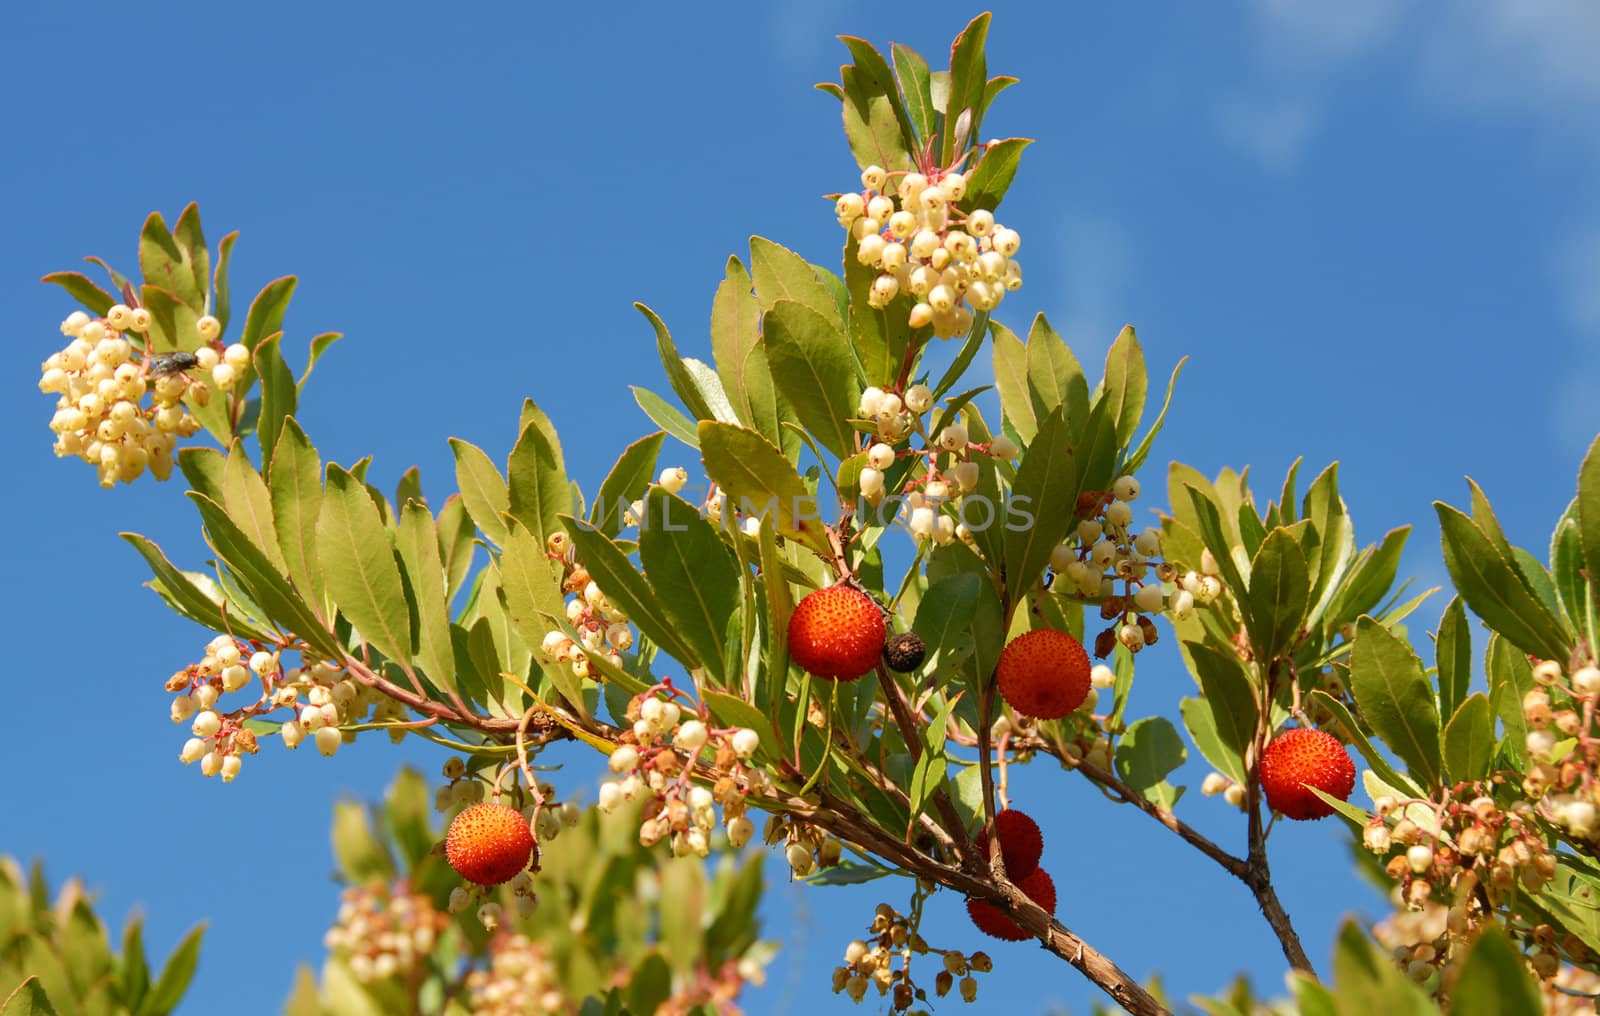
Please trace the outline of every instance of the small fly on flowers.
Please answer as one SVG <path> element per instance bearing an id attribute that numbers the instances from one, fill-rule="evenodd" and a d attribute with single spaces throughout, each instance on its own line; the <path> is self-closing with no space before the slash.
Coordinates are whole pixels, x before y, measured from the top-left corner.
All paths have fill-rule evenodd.
<path id="1" fill-rule="evenodd" d="M 181 372 L 194 368 L 199 362 L 197 356 L 191 352 L 180 351 L 160 354 L 150 359 L 149 375 L 153 377 L 159 377 Z"/>

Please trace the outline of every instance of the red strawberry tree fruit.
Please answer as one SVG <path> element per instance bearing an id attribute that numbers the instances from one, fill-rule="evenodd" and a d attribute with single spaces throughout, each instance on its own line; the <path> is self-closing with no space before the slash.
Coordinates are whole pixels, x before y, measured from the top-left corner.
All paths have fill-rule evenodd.
<path id="1" fill-rule="evenodd" d="M 174 565 L 153 542 L 129 533 L 167 606 L 209 630 L 165 682 L 183 762 L 225 783 L 266 773 L 280 749 L 332 755 L 357 736 L 422 737 L 453 750 L 432 801 L 452 822 L 442 850 L 454 874 L 445 911 L 493 940 L 484 970 L 525 970 L 553 841 L 590 773 L 536 776 L 551 745 L 582 744 L 605 758 L 596 806 L 653 857 L 706 857 L 722 847 L 780 852 L 795 878 L 823 885 L 901 876 L 843 949 L 834 990 L 905 1012 L 952 991 L 971 1001 L 1001 955 L 962 951 L 971 929 L 923 927 L 923 902 L 936 891 L 962 896 L 978 932 L 1038 943 L 1134 1013 L 1167 1012 L 1162 999 L 1078 934 L 1072 883 L 1044 873 L 1085 870 L 1084 815 L 1062 814 L 1053 800 L 1012 800 L 1012 766 L 1044 766 L 1149 816 L 1149 836 L 1178 838 L 1240 884 L 1240 919 L 1259 911 L 1279 946 L 1298 1005 L 1324 1012 L 1383 1002 L 1398 1011 L 1491 992 L 1501 1005 L 1535 1004 L 1535 987 L 1600 973 L 1591 895 L 1600 884 L 1600 741 L 1594 729 L 1600 690 L 1600 453 L 1591 449 L 1545 560 L 1512 546 L 1479 489 L 1468 512 L 1438 504 L 1444 561 L 1455 589 L 1431 638 L 1394 582 L 1407 530 L 1362 547 L 1331 465 L 1301 489 L 1298 469 L 1261 494 L 1231 469 L 1212 477 L 1175 462 L 1162 481 L 1146 464 L 1167 410 L 1148 418 L 1146 358 L 1131 326 L 1118 333 L 1094 384 L 1048 319 L 1024 316 L 1023 223 L 1001 210 L 1029 139 L 992 137 L 984 122 L 1007 79 L 988 75 L 985 14 L 955 38 L 947 72 L 902 45 L 886 56 L 854 37 L 835 95 L 856 167 L 828 182 L 842 259 L 825 265 L 761 236 L 730 260 L 713 300 L 711 362 L 683 356 L 665 321 L 641 305 L 672 392 L 639 397 L 658 425 L 603 474 L 564 457 L 559 427 L 531 397 L 504 465 L 466 441 L 452 439 L 460 495 L 430 502 L 413 473 L 380 490 L 376 469 L 325 464 L 295 412 L 305 392 L 285 363 L 280 332 L 293 280 L 268 285 L 244 322 L 228 314 L 226 249 L 208 249 L 193 205 L 171 227 L 153 215 L 140 236 L 140 281 L 49 275 L 80 303 L 40 371 L 58 454 L 87 462 L 103 485 L 182 476 L 215 558 L 216 579 Z M 1293 828 L 1278 817 L 1338 824 L 1373 854 L 1401 916 L 1372 933 L 1351 925 L 1338 940 L 1348 984 L 1322 982 L 1274 880 L 1272 840 Z M 992 394 L 961 383 L 979 356 L 994 364 Z M 1206 765 L 1201 798 L 1183 798 L 1186 762 Z M 648 983 L 688 984 L 693 972 L 652 968 Z M 719 957 L 748 973 L 756 945 Z M 1180 652 L 1140 668 L 1160 641 Z"/>

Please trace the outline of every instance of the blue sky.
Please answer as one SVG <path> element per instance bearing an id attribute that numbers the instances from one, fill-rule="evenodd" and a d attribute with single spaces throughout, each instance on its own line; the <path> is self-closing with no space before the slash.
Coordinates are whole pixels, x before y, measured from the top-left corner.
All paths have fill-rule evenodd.
<path id="1" fill-rule="evenodd" d="M 626 386 L 666 387 L 635 298 L 658 309 L 688 355 L 707 355 L 706 320 L 724 259 L 758 232 L 828 263 L 840 238 L 823 195 L 856 178 L 832 100 L 809 86 L 837 75 L 839 32 L 910 44 L 936 60 L 976 7 L 931 1 L 907 10 L 830 1 L 695 5 L 387 5 L 379 16 L 347 4 L 12 4 L 0 43 L 5 221 L 0 290 L 9 361 L 0 413 L 13 457 L 5 506 L 10 719 L 0 755 L 0 851 L 47 858 L 53 876 L 82 873 L 114 921 L 138 906 L 161 951 L 201 917 L 213 927 L 186 1013 L 247 1004 L 275 1012 L 297 961 L 315 961 L 334 905 L 326 827 L 333 799 L 377 793 L 402 758 L 436 767 L 436 753 L 362 743 L 330 764 L 305 752 L 264 751 L 226 788 L 181 767 L 160 681 L 197 655 L 207 636 L 163 611 L 117 529 L 139 529 L 192 565 L 203 558 L 197 522 L 174 484 L 100 492 L 88 467 L 53 460 L 36 364 L 57 346 L 66 297 L 34 280 L 91 252 L 130 266 L 142 217 L 199 200 L 212 241 L 236 227 L 235 291 L 298 273 L 288 350 L 326 329 L 348 334 L 319 367 L 301 419 L 328 459 L 374 455 L 385 486 L 415 463 L 435 498 L 448 493 L 452 434 L 504 456 L 525 394 L 556 418 L 572 471 L 592 491 L 623 445 L 649 429 Z M 1484 484 L 1514 540 L 1540 550 L 1600 419 L 1599 71 L 1600 13 L 1585 4 L 1249 0 L 1233 5 L 1014 4 L 995 9 L 989 68 L 1021 77 L 985 124 L 986 133 L 1035 137 L 1002 217 L 1022 233 L 1027 283 L 1000 315 L 1019 330 L 1042 309 L 1088 362 L 1097 362 L 1120 325 L 1136 324 L 1155 373 L 1191 356 L 1154 464 L 1248 465 L 1269 491 L 1298 454 L 1312 470 L 1337 457 L 1361 540 L 1408 522 L 1417 526 L 1404 571 L 1432 585 L 1443 577 L 1430 500 L 1465 500 L 1464 473 Z M 1276 989 L 1282 962 L 1247 893 L 1147 820 L 1041 768 L 1020 782 L 1016 802 L 1042 819 L 1065 922 L 1139 976 L 1160 969 L 1178 994 L 1217 990 L 1236 969 Z M 858 890 L 776 892 L 767 913 L 771 935 L 807 945 L 783 954 L 751 1013 L 827 1005 L 827 972 L 880 896 L 881 882 Z M 1282 828 L 1273 843 L 1282 891 L 1315 960 L 1324 963 L 1339 914 L 1382 906 L 1345 874 L 1341 833 L 1326 823 Z M 999 946 L 984 1003 L 1085 1010 L 1093 987 L 1037 949 Z M 1133 713 L 1170 712 L 1192 686 L 1170 655 L 1143 661 Z M 1230 845 L 1242 840 L 1239 816 L 1195 793 L 1179 810 Z M 956 898 L 935 903 L 936 943 L 976 948 Z"/>

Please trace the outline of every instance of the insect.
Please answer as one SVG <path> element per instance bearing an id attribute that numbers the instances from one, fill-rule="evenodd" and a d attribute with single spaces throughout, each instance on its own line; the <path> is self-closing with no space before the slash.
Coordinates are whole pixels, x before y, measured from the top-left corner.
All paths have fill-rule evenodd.
<path id="1" fill-rule="evenodd" d="M 196 355 L 191 352 L 178 351 L 161 354 L 151 358 L 149 362 L 149 376 L 158 377 L 181 372 L 197 366 L 199 361 Z"/>

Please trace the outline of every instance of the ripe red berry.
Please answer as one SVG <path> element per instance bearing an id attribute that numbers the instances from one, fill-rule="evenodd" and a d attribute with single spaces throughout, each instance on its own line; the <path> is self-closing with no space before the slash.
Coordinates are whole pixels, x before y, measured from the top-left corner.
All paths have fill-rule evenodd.
<path id="1" fill-rule="evenodd" d="M 535 845 L 528 823 L 516 809 L 497 803 L 477 803 L 460 812 L 451 823 L 446 838 L 446 857 L 451 867 L 464 878 L 479 885 L 492 886 L 507 882 L 528 866 Z"/>
<path id="2" fill-rule="evenodd" d="M 985 900 L 969 899 L 966 904 L 969 915 L 978 929 L 989 936 L 1006 941 L 1023 941 L 1033 936 L 1017 924 L 1000 908 Z M 1027 897 L 1053 916 L 1056 904 L 1056 889 L 1050 876 L 1041 868 L 1037 868 L 1024 879 L 1011 879 Z"/>
<path id="3" fill-rule="evenodd" d="M 833 680 L 854 680 L 874 669 L 885 646 L 887 631 L 883 612 L 868 596 L 850 587 L 837 585 L 810 593 L 796 606 L 788 626 L 788 646 L 791 659 L 802 668 L 817 677 Z"/>
<path id="4" fill-rule="evenodd" d="M 1020 714 L 1041 719 L 1054 719 L 1067 716 L 1082 704 L 1090 689 L 1091 664 L 1083 646 L 1069 634 L 1047 629 L 1036 629 L 1015 637 L 1001 652 L 997 666 L 997 682 L 1001 694 L 1009 705 Z"/>
<path id="5" fill-rule="evenodd" d="M 1014 882 L 1033 873 L 1038 866 L 1043 848 L 1041 831 L 1033 819 L 1016 808 L 996 813 L 995 822 L 1007 875 Z M 987 863 L 990 848 L 988 830 L 984 828 L 977 836 L 975 843 L 979 856 Z"/>
<path id="6" fill-rule="evenodd" d="M 1333 814 L 1333 808 L 1307 789 L 1312 787 L 1340 800 L 1347 800 L 1354 786 L 1355 767 L 1341 742 L 1328 732 L 1307 728 L 1294 728 L 1281 733 L 1267 745 L 1260 763 L 1261 784 L 1271 808 L 1294 820 L 1318 819 Z"/>

